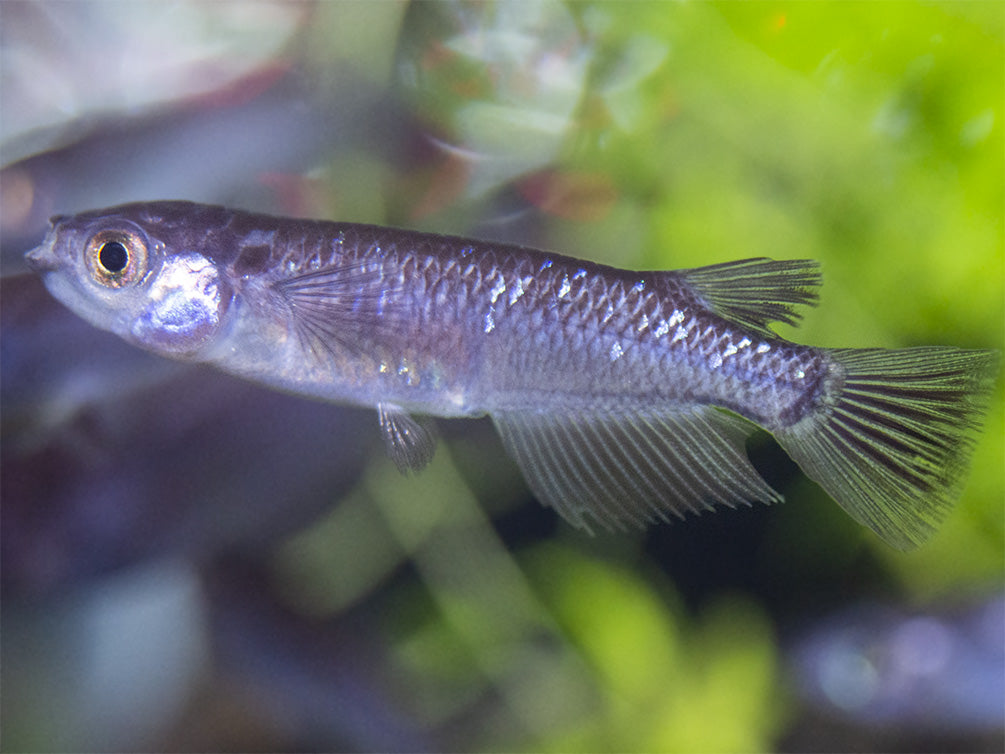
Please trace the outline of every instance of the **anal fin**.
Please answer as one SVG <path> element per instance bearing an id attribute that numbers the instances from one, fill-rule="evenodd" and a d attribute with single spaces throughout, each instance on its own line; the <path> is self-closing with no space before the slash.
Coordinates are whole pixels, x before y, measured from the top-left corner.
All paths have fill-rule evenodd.
<path id="1" fill-rule="evenodd" d="M 782 497 L 767 485 L 747 459 L 743 445 L 748 429 L 744 423 L 707 406 L 675 412 L 596 413 L 583 410 L 567 412 L 508 411 L 492 414 L 507 451 L 516 460 L 536 497 L 575 525 L 589 530 L 591 519 L 607 528 L 625 528 L 626 524 L 640 526 L 655 520 L 713 509 L 717 505 L 779 501 Z"/>

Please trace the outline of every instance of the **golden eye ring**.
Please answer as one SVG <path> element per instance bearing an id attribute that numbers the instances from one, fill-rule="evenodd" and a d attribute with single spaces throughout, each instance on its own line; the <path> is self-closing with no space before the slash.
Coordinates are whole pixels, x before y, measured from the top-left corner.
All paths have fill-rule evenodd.
<path id="1" fill-rule="evenodd" d="M 124 230 L 107 229 L 98 232 L 89 239 L 85 248 L 85 261 L 91 276 L 97 283 L 110 288 L 119 288 L 135 284 L 146 274 L 148 259 L 146 242 L 136 233 Z"/>

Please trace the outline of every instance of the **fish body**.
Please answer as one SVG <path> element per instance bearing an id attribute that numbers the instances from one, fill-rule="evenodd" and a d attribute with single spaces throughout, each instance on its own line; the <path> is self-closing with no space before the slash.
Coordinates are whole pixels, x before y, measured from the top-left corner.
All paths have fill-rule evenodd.
<path id="1" fill-rule="evenodd" d="M 677 271 L 627 271 L 522 247 L 367 225 L 279 218 L 184 202 L 150 202 L 55 218 L 44 242 L 27 256 L 55 296 L 91 323 L 164 356 L 214 364 L 223 370 L 291 392 L 325 400 L 376 407 L 389 453 L 402 470 L 421 468 L 431 458 L 436 440 L 425 417 L 491 417 L 536 495 L 577 525 L 620 526 L 725 505 L 781 499 L 752 468 L 742 447 L 750 426 L 735 414 L 768 430 L 807 472 L 856 518 L 897 547 L 910 547 L 929 535 L 958 491 L 981 406 L 997 368 L 994 353 L 950 348 L 831 350 L 793 344 L 771 333 L 771 321 L 796 322 L 795 306 L 815 303 L 819 275 L 815 262 L 756 259 Z"/>

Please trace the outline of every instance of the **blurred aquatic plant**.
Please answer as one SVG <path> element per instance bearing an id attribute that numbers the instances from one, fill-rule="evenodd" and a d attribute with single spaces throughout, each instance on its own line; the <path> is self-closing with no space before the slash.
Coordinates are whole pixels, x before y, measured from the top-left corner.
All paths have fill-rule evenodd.
<path id="1" fill-rule="evenodd" d="M 388 603 L 396 606 L 385 620 L 397 638 L 388 672 L 409 692 L 404 704 L 418 716 L 459 736 L 451 745 L 562 751 L 578 750 L 613 751 L 763 750 L 769 748 L 783 720 L 782 707 L 771 693 L 778 669 L 772 630 L 762 608 L 740 595 L 721 595 L 696 618 L 689 617 L 667 581 L 655 570 L 636 570 L 590 556 L 569 545 L 554 543 L 532 547 L 513 560 L 444 451 L 423 475 L 409 480 L 372 469 L 365 488 L 370 510 L 380 511 L 380 519 L 341 508 L 331 513 L 328 522 L 289 541 L 280 552 L 279 570 L 305 611 L 344 609 L 340 596 L 358 598 L 407 562 L 415 568 L 420 583 L 394 590 Z M 365 575 L 348 562 L 360 550 L 345 547 L 351 540 L 386 554 L 375 559 L 388 567 Z M 721 720 L 711 731 L 706 721 Z"/>
<path id="2" fill-rule="evenodd" d="M 533 0 L 517 3 L 413 3 L 405 20 L 395 75 L 407 101 L 429 126 L 429 137 L 446 159 L 460 164 L 464 176 L 463 193 L 466 198 L 479 197 L 519 176 L 551 164 L 576 126 L 575 113 L 585 90 L 591 53 L 566 5 L 548 0 Z"/>
<path id="3" fill-rule="evenodd" d="M 546 740 L 551 750 L 728 751 L 769 750 L 782 722 L 782 707 L 772 693 L 777 678 L 773 632 L 761 607 L 738 595 L 720 595 L 696 618 L 688 617 L 671 590 L 655 573 L 648 577 L 547 544 L 529 556 L 529 571 L 566 634 L 590 668 L 600 699 L 594 710 Z"/>

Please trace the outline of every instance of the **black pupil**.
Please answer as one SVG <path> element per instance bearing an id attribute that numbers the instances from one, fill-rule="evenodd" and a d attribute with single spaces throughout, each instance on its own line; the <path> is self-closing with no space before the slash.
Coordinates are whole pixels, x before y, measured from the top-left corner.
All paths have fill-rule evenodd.
<path id="1" fill-rule="evenodd" d="M 102 267 L 108 272 L 113 274 L 120 273 L 128 265 L 128 252 L 126 248 L 122 243 L 115 241 L 111 241 L 103 244 L 99 252 L 99 261 Z"/>

